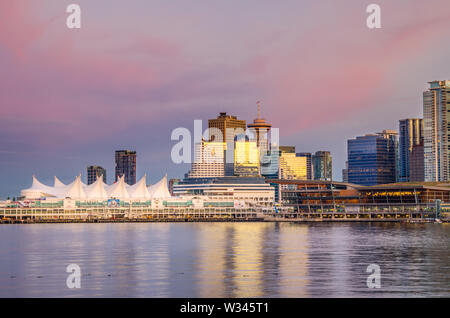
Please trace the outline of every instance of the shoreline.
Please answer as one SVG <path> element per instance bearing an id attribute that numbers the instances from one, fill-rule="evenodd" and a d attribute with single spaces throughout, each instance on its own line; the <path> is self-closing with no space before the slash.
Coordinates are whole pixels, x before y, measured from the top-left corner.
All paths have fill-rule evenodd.
<path id="1" fill-rule="evenodd" d="M 105 219 L 85 220 L 81 219 L 71 220 L 69 219 L 53 220 L 48 219 L 44 220 L 32 220 L 28 219 L 24 220 L 0 220 L 0 224 L 94 224 L 117 223 L 213 223 L 217 222 L 224 223 L 253 223 L 257 222 L 274 223 L 297 223 L 301 224 L 316 223 L 396 223 L 415 224 L 438 223 L 449 223 L 450 220 L 446 219 L 437 222 L 432 219 L 414 219 L 412 220 L 402 219 L 322 219 L 270 219 L 270 220 L 262 218 L 236 219 L 210 218 L 183 219 L 181 218 L 176 218 L 172 219 Z"/>

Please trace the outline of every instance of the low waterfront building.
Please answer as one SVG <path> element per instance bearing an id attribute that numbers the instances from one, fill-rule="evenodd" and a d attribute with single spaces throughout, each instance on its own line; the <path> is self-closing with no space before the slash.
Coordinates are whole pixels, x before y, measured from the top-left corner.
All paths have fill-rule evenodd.
<path id="1" fill-rule="evenodd" d="M 221 200 L 228 200 L 253 203 L 256 203 L 262 206 L 272 206 L 274 202 L 274 188 L 265 182 L 265 178 L 259 177 L 225 177 L 221 178 L 206 178 L 184 179 L 174 186 L 174 196 L 190 196 L 195 195 L 206 196 L 212 199 Z"/>
<path id="2" fill-rule="evenodd" d="M 266 182 L 272 184 L 289 185 L 289 188 L 281 187 L 280 194 L 280 201 L 283 206 L 294 208 L 295 212 L 357 211 L 368 208 L 376 210 L 395 209 L 424 209 L 434 205 L 438 199 L 443 204 L 450 204 L 450 183 L 416 182 L 398 183 L 370 186 L 363 186 L 341 182 L 323 181 L 293 180 L 267 179 Z"/>

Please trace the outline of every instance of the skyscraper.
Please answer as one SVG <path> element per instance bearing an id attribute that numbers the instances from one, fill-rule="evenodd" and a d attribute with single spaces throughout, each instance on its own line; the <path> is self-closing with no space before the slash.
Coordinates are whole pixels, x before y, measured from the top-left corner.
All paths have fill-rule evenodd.
<path id="1" fill-rule="evenodd" d="M 297 153 L 296 156 L 298 157 L 302 157 L 306 158 L 307 172 L 307 180 L 313 180 L 313 176 L 312 159 L 312 154 L 310 153 L 306 153 Z"/>
<path id="2" fill-rule="evenodd" d="M 444 181 L 446 182 L 450 180 L 449 173 L 449 155 L 450 149 L 449 149 L 450 119 L 447 114 L 450 103 L 450 79 L 443 81 L 435 81 L 429 82 L 430 88 L 423 93 L 423 112 L 424 116 L 423 123 L 424 147 L 424 175 L 425 181 Z"/>
<path id="3" fill-rule="evenodd" d="M 312 156 L 312 160 L 314 180 L 329 181 L 333 180 L 332 179 L 332 159 L 331 155 L 329 151 L 318 151 Z"/>
<path id="4" fill-rule="evenodd" d="M 103 176 L 103 182 L 106 183 L 107 183 L 106 171 L 103 167 L 99 166 L 88 166 L 87 169 L 87 184 L 89 185 L 93 183 L 97 180 L 98 177 Z"/>
<path id="5" fill-rule="evenodd" d="M 212 135 L 210 130 L 209 141 L 221 142 L 232 143 L 234 142 L 236 136 L 240 134 L 244 134 L 246 130 L 246 121 L 237 119 L 237 117 L 229 115 L 225 112 L 221 112 L 217 118 L 208 120 L 208 128 L 216 128 L 220 130 L 222 134 L 222 140 L 213 140 Z"/>
<path id="6" fill-rule="evenodd" d="M 369 186 L 372 185 L 392 183 L 396 182 L 397 150 L 398 145 L 397 136 L 397 132 L 392 130 L 385 130 L 381 133 L 375 134 L 369 134 L 348 140 L 348 182 L 356 184 Z"/>
<path id="7" fill-rule="evenodd" d="M 133 186 L 136 182 L 136 151 L 124 150 L 119 150 L 115 152 L 115 182 L 117 182 L 118 178 L 123 175 L 126 183 Z"/>
<path id="8" fill-rule="evenodd" d="M 399 121 L 399 159 L 398 182 L 410 182 L 410 167 L 411 155 L 413 148 L 413 146 L 421 144 L 423 141 L 423 119 L 404 119 Z"/>

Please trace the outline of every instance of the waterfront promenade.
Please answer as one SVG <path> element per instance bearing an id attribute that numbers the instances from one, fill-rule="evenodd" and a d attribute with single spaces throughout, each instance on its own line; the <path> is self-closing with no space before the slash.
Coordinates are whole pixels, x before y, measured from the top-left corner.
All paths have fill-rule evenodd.
<path id="1" fill-rule="evenodd" d="M 22 211 L 8 211 L 8 215 L 3 215 L 0 220 L 0 224 L 21 224 L 44 223 L 122 223 L 145 222 L 295 222 L 299 223 L 318 222 L 391 222 L 414 223 L 445 222 L 450 222 L 450 212 L 443 212 L 437 217 L 435 211 L 420 211 L 416 212 L 392 211 L 382 211 L 336 212 L 281 212 L 277 213 L 265 211 L 207 211 L 197 212 L 185 210 L 147 213 L 138 215 L 136 214 L 128 214 L 124 211 L 114 214 L 93 214 L 88 212 L 82 215 L 78 214 L 69 214 L 63 211 L 56 211 L 54 214 L 48 211 L 42 211 L 29 214 Z"/>

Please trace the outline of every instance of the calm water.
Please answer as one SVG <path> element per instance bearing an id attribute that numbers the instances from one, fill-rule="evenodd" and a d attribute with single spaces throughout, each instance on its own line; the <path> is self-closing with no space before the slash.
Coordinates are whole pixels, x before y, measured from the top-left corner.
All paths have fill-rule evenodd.
<path id="1" fill-rule="evenodd" d="M 9 297 L 238 297 L 399 297 L 450 296 L 450 224 L 407 225 L 403 224 L 318 224 L 311 225 L 263 223 L 144 223 L 140 224 L 60 224 L 0 225 L 0 297 Z M 366 269 L 369 264 L 378 264 L 381 268 L 381 289 L 367 289 L 366 280 L 368 276 Z M 81 289 L 68 289 L 66 267 L 73 262 L 81 267 Z"/>

